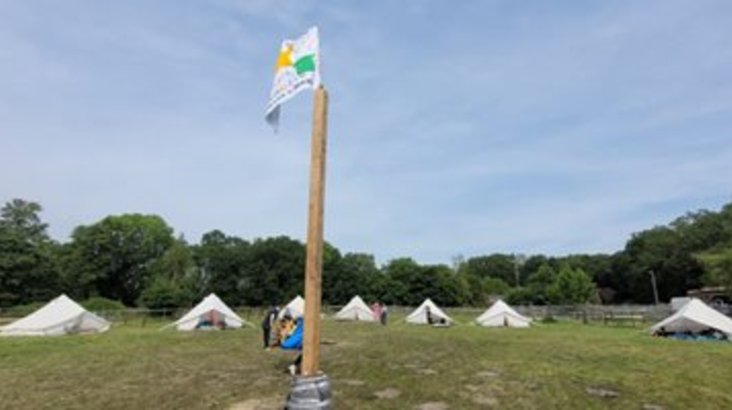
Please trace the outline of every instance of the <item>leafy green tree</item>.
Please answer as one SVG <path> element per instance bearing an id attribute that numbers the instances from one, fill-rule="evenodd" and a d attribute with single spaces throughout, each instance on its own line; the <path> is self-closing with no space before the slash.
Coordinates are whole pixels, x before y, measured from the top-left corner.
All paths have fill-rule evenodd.
<path id="1" fill-rule="evenodd" d="M 469 258 L 465 264 L 467 272 L 480 278 L 491 277 L 500 279 L 507 283 L 515 285 L 520 281 L 519 274 L 519 265 L 514 255 L 502 254 L 492 254 L 492 255 Z"/>
<path id="2" fill-rule="evenodd" d="M 592 279 L 597 280 L 604 276 L 612 274 L 611 267 L 611 256 L 604 254 L 577 254 L 573 255 L 570 255 L 556 259 L 560 268 L 564 265 L 568 265 L 576 269 L 581 269 L 587 273 Z"/>
<path id="3" fill-rule="evenodd" d="M 504 281 L 498 278 L 489 277 L 482 279 L 482 287 L 483 293 L 489 296 L 497 296 L 506 295 L 510 289 L 510 286 Z"/>
<path id="4" fill-rule="evenodd" d="M 508 290 L 506 297 L 506 302 L 511 305 L 528 305 L 534 303 L 534 294 L 529 288 L 525 287 L 515 287 Z"/>
<path id="5" fill-rule="evenodd" d="M 183 238 L 179 238 L 173 242 L 163 255 L 154 262 L 151 267 L 151 271 L 153 275 L 166 277 L 178 281 L 183 281 L 192 276 L 196 276 L 197 267 L 193 256 L 193 252 Z"/>
<path id="6" fill-rule="evenodd" d="M 564 265 L 556 276 L 555 280 L 546 290 L 547 299 L 553 304 L 565 305 L 574 305 L 587 303 L 596 300 L 596 288 L 590 277 L 581 269 L 574 269 L 568 265 Z"/>
<path id="7" fill-rule="evenodd" d="M 190 292 L 184 287 L 182 283 L 171 278 L 163 276 L 155 276 L 152 280 L 145 288 L 142 292 L 139 301 L 141 305 L 153 309 L 161 309 L 172 308 L 190 305 L 192 298 Z"/>
<path id="8" fill-rule="evenodd" d="M 415 305 L 421 302 L 424 297 L 423 291 L 425 287 L 429 287 L 429 283 L 433 282 L 436 283 L 436 278 L 433 274 L 428 277 L 421 277 L 423 270 L 421 266 L 411 258 L 398 258 L 389 261 L 383 269 L 385 274 L 390 280 L 385 282 L 395 287 L 389 290 L 390 299 L 395 303 L 409 305 Z"/>
<path id="9" fill-rule="evenodd" d="M 22 236 L 25 240 L 36 243 L 39 243 L 49 239 L 47 233 L 47 224 L 42 222 L 39 215 L 42 210 L 41 204 L 20 199 L 13 199 L 4 205 L 0 212 L 0 225 Z"/>
<path id="10" fill-rule="evenodd" d="M 389 261 L 382 269 L 386 278 L 382 283 L 386 285 L 382 297 L 388 302 L 407 305 L 418 305 L 426 298 L 430 298 L 436 303 L 448 306 L 468 303 L 471 297 L 467 282 L 446 265 L 420 265 L 411 258 L 400 258 Z"/>
<path id="11" fill-rule="evenodd" d="M 324 304 L 344 304 L 351 298 L 343 290 L 343 285 L 342 281 L 344 274 L 342 270 L 342 256 L 339 250 L 334 246 L 326 241 L 323 246 L 322 279 L 321 290 L 322 288 L 322 299 Z M 358 286 L 354 283 L 351 283 L 350 286 Z M 301 271 L 304 273 L 304 269 Z"/>
<path id="12" fill-rule="evenodd" d="M 72 287 L 72 293 L 84 293 L 83 298 L 95 294 L 112 299 L 119 300 L 129 306 L 134 306 L 151 272 L 151 267 L 174 243 L 173 232 L 163 219 L 155 215 L 127 214 L 116 216 L 109 216 L 92 225 L 76 227 L 72 235 L 72 241 L 66 253 L 67 285 Z M 94 288 L 89 288 L 90 283 Z"/>
<path id="13" fill-rule="evenodd" d="M 440 264 L 438 265 L 429 265 L 425 267 L 426 272 L 434 271 L 437 277 L 437 286 L 432 292 L 433 295 L 432 300 L 445 306 L 460 306 L 468 303 L 470 294 L 467 288 L 467 284 L 462 281 L 449 266 Z"/>
<path id="14" fill-rule="evenodd" d="M 250 246 L 244 272 L 243 281 L 238 285 L 239 293 L 245 296 L 244 304 L 253 305 L 265 305 L 280 304 L 288 301 L 296 295 L 303 293 L 304 289 L 305 245 L 301 242 L 285 236 L 255 240 Z"/>
<path id="15" fill-rule="evenodd" d="M 555 271 L 559 270 L 560 264 L 555 257 L 549 257 L 539 254 L 541 255 L 534 255 L 527 257 L 519 267 L 519 274 L 521 286 L 526 286 L 531 276 L 538 272 L 539 268 L 543 265 L 547 265 Z"/>
<path id="16" fill-rule="evenodd" d="M 194 298 L 199 299 L 208 293 L 213 292 L 223 299 L 232 304 L 245 304 L 245 296 L 243 291 L 247 290 L 247 269 L 251 247 L 250 243 L 236 236 L 229 236 L 219 230 L 214 230 L 203 234 L 199 245 L 191 247 L 193 259 L 197 268 L 192 283 Z"/>
<path id="17" fill-rule="evenodd" d="M 406 303 L 408 292 L 407 286 L 402 282 L 394 279 L 381 269 L 377 274 L 369 276 L 368 281 L 368 286 L 370 298 L 364 298 L 365 301 L 377 300 L 384 303 L 392 305 L 403 305 Z"/>
<path id="18" fill-rule="evenodd" d="M 732 245 L 730 247 L 714 251 L 701 254 L 699 257 L 706 267 L 707 273 L 704 278 L 706 284 L 716 286 L 723 286 L 727 289 L 727 293 L 732 297 Z"/>
<path id="19" fill-rule="evenodd" d="M 47 225 L 40 220 L 39 213 L 43 210 L 38 203 L 15 199 L 6 204 L 0 211 L 0 306 L 5 306 L 51 299 L 59 290 L 59 275 L 53 260 L 58 245 L 51 240 L 46 231 Z"/>
<path id="20" fill-rule="evenodd" d="M 724 243 L 731 239 L 728 235 L 725 226 L 725 220 L 726 216 L 724 212 L 718 213 L 706 210 L 687 213 L 686 215 L 675 220 L 670 224 L 670 228 L 679 234 L 681 238 L 682 246 L 689 251 L 696 251 L 714 248 L 721 243 Z"/>
<path id="21" fill-rule="evenodd" d="M 457 273 L 456 278 L 462 283 L 461 285 L 465 290 L 464 304 L 475 306 L 483 306 L 489 302 L 488 297 L 489 295 L 484 288 L 484 280 L 474 275 L 468 273 L 463 270 Z M 485 282 L 491 279 L 489 278 L 485 278 Z"/>
<path id="22" fill-rule="evenodd" d="M 143 290 L 140 297 L 140 304 L 150 308 L 167 308 L 185 306 L 189 306 L 204 296 L 206 289 L 200 270 L 195 263 L 192 251 L 183 238 L 181 237 L 172 244 L 161 257 L 154 262 L 151 267 L 151 273 Z"/>
<path id="23" fill-rule="evenodd" d="M 80 302 L 81 305 L 86 309 L 93 312 L 97 312 L 119 310 L 127 308 L 121 302 L 114 300 L 95 296 Z"/>
<path id="24" fill-rule="evenodd" d="M 529 278 L 527 286 L 528 290 L 532 296 L 532 302 L 536 304 L 548 304 L 550 301 L 547 293 L 549 288 L 556 281 L 556 274 L 553 268 L 548 264 L 544 264 L 539 267 L 537 272 Z"/>
<path id="25" fill-rule="evenodd" d="M 654 299 L 649 273 L 651 269 L 655 274 L 660 300 L 668 300 L 672 297 L 686 294 L 687 290 L 700 286 L 704 271 L 702 265 L 694 256 L 692 251 L 685 247 L 682 235 L 677 231 L 669 227 L 657 227 L 635 234 L 627 243 L 625 249 L 628 259 L 629 299 L 644 303 L 652 303 Z"/>
<path id="26" fill-rule="evenodd" d="M 371 286 L 370 278 L 379 276 L 380 273 L 374 259 L 373 255 L 362 253 L 348 253 L 339 260 L 338 269 L 330 270 L 324 270 L 323 287 L 323 298 L 326 303 L 336 305 L 340 305 L 348 302 L 352 296 L 357 294 L 367 301 L 378 299 L 381 295 L 376 295 Z"/>

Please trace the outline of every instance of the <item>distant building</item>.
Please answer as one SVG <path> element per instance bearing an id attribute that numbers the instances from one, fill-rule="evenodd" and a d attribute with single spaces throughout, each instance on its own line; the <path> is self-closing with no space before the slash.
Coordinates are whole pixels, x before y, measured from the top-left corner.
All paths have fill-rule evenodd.
<path id="1" fill-rule="evenodd" d="M 712 287 L 703 287 L 699 289 L 694 289 L 687 291 L 687 296 L 699 298 L 704 302 L 722 312 L 728 315 L 732 314 L 732 298 L 727 288 L 723 286 L 716 286 Z"/>

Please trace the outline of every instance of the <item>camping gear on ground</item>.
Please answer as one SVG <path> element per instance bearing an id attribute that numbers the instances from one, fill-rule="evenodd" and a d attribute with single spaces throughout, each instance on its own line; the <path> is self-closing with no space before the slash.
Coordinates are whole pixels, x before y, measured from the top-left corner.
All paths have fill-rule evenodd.
<path id="1" fill-rule="evenodd" d="M 299 318 L 296 322 L 294 328 L 290 334 L 281 342 L 280 347 L 284 350 L 301 350 L 303 341 L 303 319 Z"/>
<path id="2" fill-rule="evenodd" d="M 711 329 L 725 334 L 728 338 L 732 338 L 732 318 L 725 315 L 710 307 L 697 298 L 693 298 L 679 310 L 667 318 L 657 323 L 649 329 L 652 334 L 668 336 L 675 334 L 679 334 L 696 335 L 707 332 Z"/>
<path id="3" fill-rule="evenodd" d="M 415 324 L 437 324 L 443 326 L 452 324 L 454 321 L 447 315 L 436 305 L 428 298 L 405 319 L 408 323 Z M 430 318 L 432 320 L 428 320 L 428 315 Z"/>
<path id="4" fill-rule="evenodd" d="M 500 299 L 476 319 L 476 323 L 482 326 L 489 327 L 506 327 L 525 328 L 530 326 L 531 320 L 517 312 L 507 304 L 501 300 Z"/>
<path id="5" fill-rule="evenodd" d="M 110 323 L 106 320 L 88 311 L 64 294 L 62 294 L 31 314 L 10 324 L 0 328 L 0 335 L 9 336 L 48 336 L 81 333 L 101 333 L 109 329 Z"/>
<path id="6" fill-rule="evenodd" d="M 351 320 L 372 322 L 376 321 L 375 314 L 357 294 L 341 309 L 334 315 L 337 320 Z"/>
<path id="7" fill-rule="evenodd" d="M 176 326 L 177 330 L 188 331 L 199 329 L 241 328 L 245 321 L 232 310 L 215 294 L 211 293 L 180 319 L 169 326 Z"/>

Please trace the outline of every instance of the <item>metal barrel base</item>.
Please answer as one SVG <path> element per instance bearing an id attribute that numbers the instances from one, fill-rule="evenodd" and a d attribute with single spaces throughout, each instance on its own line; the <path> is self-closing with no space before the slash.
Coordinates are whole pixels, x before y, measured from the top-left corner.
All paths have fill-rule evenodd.
<path id="1" fill-rule="evenodd" d="M 286 410 L 332 410 L 332 397 L 330 381 L 326 375 L 322 373 L 316 376 L 298 376 L 293 379 L 291 387 L 291 391 L 287 398 L 287 402 L 285 406 Z"/>

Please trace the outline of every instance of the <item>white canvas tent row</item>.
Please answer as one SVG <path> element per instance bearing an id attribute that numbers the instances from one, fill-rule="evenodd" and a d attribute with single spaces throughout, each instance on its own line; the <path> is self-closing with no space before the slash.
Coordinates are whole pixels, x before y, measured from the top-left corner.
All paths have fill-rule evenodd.
<path id="1" fill-rule="evenodd" d="M 361 296 L 356 295 L 340 310 L 335 315 L 335 319 L 340 320 L 350 320 L 374 322 L 375 320 L 374 313 L 360 297 Z"/>
<path id="2" fill-rule="evenodd" d="M 219 315 L 218 319 L 223 321 L 227 328 L 240 328 L 245 321 L 241 318 L 233 311 L 215 294 L 211 293 L 197 305 L 180 319 L 170 326 L 176 326 L 177 330 L 186 331 L 195 330 L 201 320 L 207 320 L 214 312 Z"/>
<path id="3" fill-rule="evenodd" d="M 681 308 L 681 309 L 667 318 L 657 323 L 649 329 L 652 333 L 663 328 L 668 332 L 698 332 L 710 328 L 718 330 L 726 334 L 728 338 L 732 338 L 732 319 L 710 307 L 697 298 L 693 298 Z"/>
<path id="4" fill-rule="evenodd" d="M 476 319 L 476 323 L 482 326 L 489 327 L 505 327 L 526 328 L 530 326 L 531 320 L 517 312 L 507 304 L 501 300 L 500 299 Z"/>
<path id="5" fill-rule="evenodd" d="M 449 323 L 455 322 L 447 315 L 436 305 L 428 298 L 414 311 L 405 319 L 408 323 L 415 324 L 428 324 L 427 315 L 428 308 L 433 320 L 445 319 L 444 320 Z"/>
<path id="6" fill-rule="evenodd" d="M 304 307 L 305 301 L 299 294 L 282 309 L 280 311 L 278 318 L 283 318 L 287 312 L 295 319 L 304 316 Z"/>
<path id="7" fill-rule="evenodd" d="M 110 323 L 106 320 L 88 311 L 64 294 L 62 294 L 31 314 L 10 324 L 0 328 L 0 335 L 7 336 L 51 336 L 80 333 L 101 333 L 109 329 Z"/>

